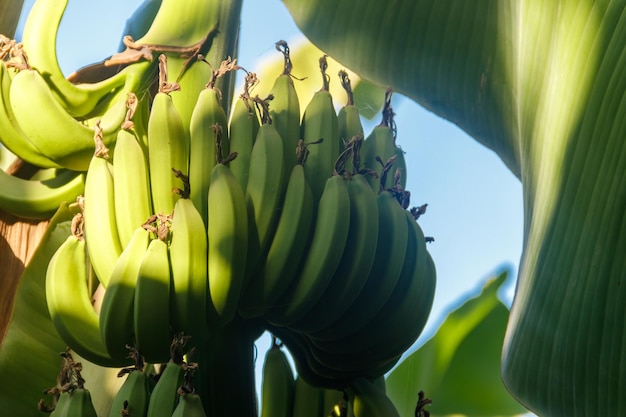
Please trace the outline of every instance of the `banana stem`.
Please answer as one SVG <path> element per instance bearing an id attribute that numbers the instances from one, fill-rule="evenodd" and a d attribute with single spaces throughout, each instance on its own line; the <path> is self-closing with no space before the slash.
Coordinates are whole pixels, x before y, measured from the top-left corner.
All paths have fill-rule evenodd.
<path id="1" fill-rule="evenodd" d="M 202 399 L 206 414 L 210 416 L 222 416 L 229 415 L 241 417 L 257 417 L 258 413 L 255 383 L 254 353 L 254 341 L 258 335 L 247 325 L 240 323 L 230 324 L 213 334 L 205 344 L 195 350 L 193 361 L 197 361 L 199 365 L 195 378 L 198 392 Z"/>

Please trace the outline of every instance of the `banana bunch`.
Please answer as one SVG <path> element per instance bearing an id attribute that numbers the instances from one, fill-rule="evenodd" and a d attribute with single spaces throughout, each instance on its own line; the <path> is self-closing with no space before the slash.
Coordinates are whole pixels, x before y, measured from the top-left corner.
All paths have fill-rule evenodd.
<path id="1" fill-rule="evenodd" d="M 184 58 L 165 45 L 140 46 L 125 38 L 128 50 L 149 55 L 112 72 L 108 78 L 92 83 L 70 83 L 59 70 L 55 49 L 56 31 L 68 1 L 37 1 L 25 27 L 23 45 L 0 36 L 0 140 L 16 157 L 41 169 L 29 180 L 0 172 L 0 208 L 25 217 L 48 217 L 62 201 L 77 200 L 80 208 L 66 242 L 55 253 L 46 273 L 46 299 L 54 326 L 70 348 L 91 362 L 108 367 L 128 366 L 134 356 L 154 365 L 170 361 L 172 341 L 181 334 L 190 337 L 190 347 L 208 343 L 218 328 L 247 321 L 260 322 L 283 342 L 295 360 L 299 377 L 307 383 L 342 395 L 319 407 L 343 416 L 350 400 L 356 406 L 362 392 L 370 392 L 360 381 L 380 378 L 418 337 L 429 314 L 435 290 L 435 268 L 417 219 L 426 207 L 411 208 L 404 153 L 397 144 L 390 89 L 386 94 L 381 123 L 365 136 L 346 72 L 339 72 L 339 79 L 348 97 L 347 103 L 336 112 L 330 91 L 326 55 L 319 59 L 321 86 L 308 103 L 298 102 L 288 45 L 282 40 L 275 45 L 284 57 L 284 67 L 266 98 L 251 95 L 258 82 L 254 73 L 247 73 L 244 91 L 227 113 L 216 79 L 240 68 L 230 57 L 217 66 L 207 66 L 199 51 L 186 48 Z M 128 369 L 119 397 L 114 401 L 112 415 L 204 415 L 192 387 L 171 393 L 183 374 L 180 361 L 168 364 L 153 388 L 142 364 Z M 297 384 L 277 344 L 266 357 L 268 388 L 262 415 L 290 414 Z M 97 288 L 103 295 L 98 310 L 92 300 Z M 176 81 L 170 81 L 167 72 L 176 69 Z M 152 51 L 166 51 L 152 61 Z M 149 406 L 157 397 L 162 406 Z"/>

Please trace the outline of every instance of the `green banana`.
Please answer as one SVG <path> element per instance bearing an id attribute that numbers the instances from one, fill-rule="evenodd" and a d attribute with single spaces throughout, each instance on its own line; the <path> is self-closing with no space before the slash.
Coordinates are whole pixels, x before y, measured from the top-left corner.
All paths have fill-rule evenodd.
<path id="1" fill-rule="evenodd" d="M 179 195 L 173 191 L 178 186 L 178 180 L 173 173 L 173 168 L 188 176 L 188 163 L 189 145 L 182 120 L 172 100 L 170 93 L 176 90 L 177 85 L 166 81 L 166 62 L 165 55 L 160 55 L 159 59 L 160 69 L 160 83 L 159 92 L 154 96 L 148 122 L 148 156 L 150 176 L 150 185 L 153 207 L 153 213 L 160 214 L 170 214 Z"/>
<path id="2" fill-rule="evenodd" d="M 219 90 L 208 86 L 200 92 L 191 116 L 190 125 L 189 170 L 190 197 L 203 219 L 205 226 L 207 225 L 208 201 L 208 191 L 210 186 L 211 172 L 216 163 L 216 130 L 218 125 L 222 136 L 222 148 L 227 141 L 228 125 L 226 113 L 221 103 Z M 220 157 L 226 157 L 223 153 Z"/>
<path id="3" fill-rule="evenodd" d="M 345 337 L 358 331 L 367 325 L 370 319 L 377 314 L 393 290 L 400 276 L 405 257 L 409 231 L 404 211 L 391 192 L 386 191 L 379 194 L 377 198 L 379 231 L 373 263 L 362 290 L 343 315 L 323 329 L 316 332 L 310 332 L 309 336 L 314 340 L 333 340 L 339 337 Z"/>
<path id="4" fill-rule="evenodd" d="M 346 92 L 347 96 L 347 101 L 345 105 L 340 108 L 337 115 L 338 119 L 338 128 L 340 151 L 343 151 L 347 145 L 351 142 L 352 138 L 357 137 L 364 138 L 364 133 L 358 109 L 354 103 L 354 98 L 350 80 L 347 72 L 342 69 L 339 73 L 342 86 Z M 346 170 L 352 173 L 351 164 L 346 164 Z"/>
<path id="5" fill-rule="evenodd" d="M 395 184 L 391 184 L 387 179 L 383 171 L 384 165 L 390 158 L 395 157 L 391 166 L 387 168 L 389 173 L 395 177 L 396 171 L 400 168 L 400 174 L 401 188 L 404 189 L 406 182 L 406 167 L 404 160 L 403 152 L 396 145 L 396 129 L 393 110 L 391 106 L 391 98 L 392 90 L 388 88 L 385 98 L 385 103 L 382 113 L 382 120 L 380 124 L 374 127 L 363 143 L 362 148 L 362 168 L 377 173 L 368 178 L 373 189 L 377 192 L 388 188 L 392 188 Z"/>
<path id="6" fill-rule="evenodd" d="M 297 375 L 294 384 L 294 394 L 292 415 L 299 417 L 320 417 L 324 416 L 323 411 L 323 404 L 324 390 L 318 387 L 313 386 L 307 382 L 299 375 Z"/>
<path id="7" fill-rule="evenodd" d="M 257 276 L 251 280 L 242 297 L 239 312 L 244 318 L 259 317 L 267 311 L 272 309 L 277 300 L 283 295 L 295 278 L 296 271 L 307 245 L 312 228 L 314 204 L 312 191 L 306 179 L 301 159 L 292 169 L 286 188 L 283 205 L 280 214 L 275 232 L 263 265 Z"/>
<path id="8" fill-rule="evenodd" d="M 284 62 L 283 71 L 275 80 L 270 93 L 273 97 L 269 111 L 271 120 L 283 141 L 284 169 L 284 181 L 286 182 L 295 163 L 292 155 L 297 146 L 300 139 L 300 104 L 291 74 L 292 66 L 288 43 L 282 40 L 276 43 L 276 49 L 282 53 L 284 57 Z"/>
<path id="9" fill-rule="evenodd" d="M 96 149 L 89 164 L 85 181 L 85 186 L 83 204 L 85 238 L 91 264 L 100 282 L 106 289 L 113 267 L 123 250 L 119 237 L 116 221 L 114 190 L 113 165 L 108 161 L 108 149 L 102 144 L 101 129 L 97 124 L 94 140 Z"/>
<path id="10" fill-rule="evenodd" d="M 249 175 L 245 193 L 247 207 L 249 232 L 248 237 L 246 284 L 252 279 L 251 275 L 257 271 L 266 254 L 275 229 L 284 190 L 284 174 L 283 141 L 272 122 L 265 107 L 262 117 L 263 124 L 259 128 L 250 156 Z M 268 102 L 262 101 L 264 107 Z"/>
<path id="11" fill-rule="evenodd" d="M 424 236 L 418 224 L 408 211 L 404 211 L 409 232 L 405 258 L 398 282 L 383 306 L 377 314 L 368 321 L 366 326 L 356 333 L 344 337 L 338 336 L 334 341 L 320 342 L 314 342 L 319 348 L 335 354 L 364 355 L 368 352 L 373 352 L 370 357 L 374 360 L 386 356 L 395 356 L 407 349 L 413 344 L 423 329 L 431 310 L 435 288 L 435 277 L 428 265 L 430 255 L 427 252 Z M 393 326 L 401 321 L 402 326 Z M 384 339 L 384 343 L 379 342 Z"/>
<path id="12" fill-rule="evenodd" d="M 165 366 L 165 369 L 160 372 L 159 377 L 151 393 L 147 410 L 147 417 L 171 417 L 179 401 L 178 388 L 184 383 L 184 370 L 181 363 L 176 363 L 170 360 Z"/>
<path id="13" fill-rule="evenodd" d="M 206 319 L 206 311 L 208 284 L 207 265 L 207 235 L 202 217 L 190 199 L 183 195 L 175 204 L 170 230 L 171 236 L 169 251 L 172 279 L 172 302 L 171 306 L 172 326 L 175 333 L 181 332 L 192 337 L 192 341 L 198 344 L 203 342 L 209 335 L 209 330 Z"/>
<path id="14" fill-rule="evenodd" d="M 79 387 L 71 391 L 64 403 L 62 408 L 54 413 L 54 416 L 63 417 L 73 417 L 77 416 L 84 417 L 97 417 L 97 414 L 93 404 L 91 394 L 89 390 L 83 387 Z"/>
<path id="15" fill-rule="evenodd" d="M 150 232 L 141 226 L 136 228 L 131 239 L 117 260 L 111 273 L 109 282 L 102 300 L 100 311 L 100 330 L 109 355 L 117 360 L 123 360 L 128 357 L 129 352 L 128 347 L 134 346 L 134 307 L 135 287 L 142 258 L 146 252 L 150 241 Z"/>
<path id="16" fill-rule="evenodd" d="M 274 337 L 270 348 L 266 353 L 262 371 L 261 402 L 261 417 L 288 417 L 292 415 L 294 392 L 294 377 L 293 372 L 284 351 L 281 349 L 281 345 L 277 343 Z"/>
<path id="17" fill-rule="evenodd" d="M 339 417 L 342 415 L 340 410 L 345 406 L 343 399 L 344 395 L 343 390 L 333 389 L 323 389 L 323 416 L 333 416 Z"/>
<path id="18" fill-rule="evenodd" d="M 347 392 L 351 407 L 355 417 L 378 417 L 382 416 L 389 417 L 400 417 L 399 413 L 392 402 L 382 390 L 374 383 L 370 380 L 365 378 L 355 378 L 349 382 L 346 390 Z"/>
<path id="19" fill-rule="evenodd" d="M 150 396 L 150 390 L 149 392 L 150 383 L 148 375 L 141 369 L 135 368 L 125 368 L 118 375 L 120 378 L 126 375 L 126 379 L 119 388 L 112 401 L 109 417 L 129 416 L 138 417 L 145 417 L 147 413 Z"/>
<path id="20" fill-rule="evenodd" d="M 347 182 L 347 188 L 350 200 L 349 229 L 347 243 L 336 271 L 324 293 L 320 299 L 310 312 L 299 321 L 289 326 L 299 332 L 315 332 L 324 329 L 328 324 L 333 323 L 341 317 L 354 301 L 364 286 L 374 261 L 379 228 L 377 199 L 376 195 L 371 189 L 364 175 L 358 174 L 351 177 Z"/>
<path id="21" fill-rule="evenodd" d="M 211 171 L 211 184 L 208 195 L 208 269 L 209 291 L 211 302 L 210 315 L 216 318 L 219 323 L 226 324 L 234 318 L 242 291 L 245 275 L 248 241 L 248 219 L 246 209 L 245 195 L 237 179 L 222 160 Z"/>
<path id="22" fill-rule="evenodd" d="M 327 180 L 318 205 L 314 229 L 307 255 L 303 260 L 295 282 L 279 300 L 278 304 L 282 307 L 269 319 L 273 324 L 282 325 L 289 325 L 295 323 L 311 310 L 318 301 L 329 284 L 341 260 L 348 236 L 350 219 L 350 200 L 345 180 L 342 175 L 333 175 Z"/>
<path id="23" fill-rule="evenodd" d="M 120 179 L 114 182 L 114 197 L 116 220 L 121 247 L 126 247 L 136 228 L 144 223 L 152 213 L 152 203 L 151 199 L 149 174 L 145 152 L 136 135 L 132 130 L 122 127 L 117 134 L 113 164 L 113 177 Z"/>
<path id="24" fill-rule="evenodd" d="M 51 319 L 60 336 L 76 353 L 88 360 L 102 366 L 119 366 L 121 362 L 117 362 L 110 357 L 103 342 L 100 332 L 98 315 L 93 307 L 87 281 L 87 264 L 85 242 L 81 235 L 80 223 L 82 219 L 82 214 L 77 214 L 73 221 L 74 226 L 72 233 L 56 251 L 50 261 L 46 272 L 45 285 L 46 300 Z"/>
<path id="25" fill-rule="evenodd" d="M 316 92 L 306 107 L 301 121 L 301 134 L 305 143 L 313 143 L 322 139 L 323 141 L 310 148 L 310 152 L 305 167 L 307 178 L 313 190 L 315 201 L 318 201 L 321 195 L 327 178 L 332 175 L 334 165 L 339 154 L 339 140 L 337 115 L 334 108 L 332 97 L 328 89 L 328 77 L 326 73 L 326 55 L 320 59 L 320 66 L 323 79 L 323 88 Z"/>
<path id="26" fill-rule="evenodd" d="M 56 99 L 68 113 L 75 117 L 84 117 L 92 112 L 115 90 L 123 87 L 125 83 L 127 72 L 122 71 L 100 82 L 92 84 L 73 84 L 65 77 L 58 63 L 56 50 L 58 29 L 69 0 L 50 1 L 40 0 L 35 2 L 28 14 L 24 27 L 21 40 L 28 57 L 28 63 L 44 77 Z"/>
<path id="27" fill-rule="evenodd" d="M 19 217 L 33 219 L 49 219 L 63 202 L 69 203 L 75 201 L 77 197 L 83 193 L 85 185 L 85 175 L 80 172 L 65 170 L 57 170 L 52 178 L 38 180 L 30 179 L 24 179 L 11 175 L 0 169 L 0 209 Z"/>
<path id="28" fill-rule="evenodd" d="M 201 398 L 198 394 L 192 393 L 187 393 L 181 396 L 179 402 L 171 417 L 206 417 L 206 413 L 202 404 Z"/>
<path id="29" fill-rule="evenodd" d="M 36 148 L 40 150 L 45 156 L 59 165 L 72 170 L 85 171 L 88 167 L 93 150 L 94 127 L 76 119 L 63 108 L 54 95 L 42 75 L 34 69 L 23 69 L 13 77 L 10 90 L 10 102 L 15 119 L 24 133 Z M 117 133 L 126 115 L 126 97 L 114 95 L 115 99 L 110 102 L 105 111 L 96 116 L 103 130 L 102 137 L 105 145 L 113 144 Z M 126 80 L 130 87 L 138 87 L 140 74 L 134 74 Z"/>
<path id="30" fill-rule="evenodd" d="M 49 417 L 60 417 L 64 415 L 65 407 L 70 397 L 70 392 L 66 391 L 61 391 L 54 405 L 54 410 L 50 413 Z"/>
<path id="31" fill-rule="evenodd" d="M 151 240 L 139 266 L 134 297 L 134 329 L 137 349 L 148 363 L 164 363 L 170 358 L 169 349 L 172 339 L 170 328 L 170 299 L 171 277 L 167 243 L 160 236 L 155 239 Z M 165 227 L 163 222 L 158 228 Z"/>
<path id="32" fill-rule="evenodd" d="M 235 103 L 231 116 L 229 127 L 229 135 L 230 151 L 237 153 L 237 158 L 230 162 L 229 166 L 234 175 L 238 178 L 244 192 L 245 192 L 249 177 L 250 159 L 253 147 L 259 128 L 259 120 L 255 108 L 249 95 L 249 90 L 257 81 L 255 73 L 247 73 L 243 92 Z"/>
<path id="33" fill-rule="evenodd" d="M 5 61 L 0 61 L 0 130 L 2 134 L 0 137 L 0 142 L 10 151 L 19 158 L 36 166 L 47 168 L 57 168 L 61 166 L 54 162 L 44 155 L 28 138 L 17 123 L 11 107 L 10 98 L 10 89 L 12 78 L 6 66 Z"/>

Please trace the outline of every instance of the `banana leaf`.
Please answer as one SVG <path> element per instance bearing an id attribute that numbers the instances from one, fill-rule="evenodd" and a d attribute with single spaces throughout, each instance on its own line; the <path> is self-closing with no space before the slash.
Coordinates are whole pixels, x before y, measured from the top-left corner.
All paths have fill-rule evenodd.
<path id="1" fill-rule="evenodd" d="M 419 390 L 432 400 L 432 405 L 427 409 L 433 417 L 448 415 L 481 416 L 513 416 L 528 412 L 507 393 L 500 377 L 499 354 L 502 344 L 509 312 L 507 307 L 498 299 L 497 292 L 507 280 L 509 272 L 505 270 L 485 283 L 480 294 L 471 298 L 466 298 L 461 305 L 449 313 L 445 320 L 433 336 L 414 352 L 408 355 L 386 376 L 386 387 L 387 393 L 394 403 L 403 417 L 413 417 Z"/>
<path id="2" fill-rule="evenodd" d="M 22 10 L 23 4 L 23 0 L 0 0 L 0 33 L 10 38 L 14 36 Z"/>
<path id="3" fill-rule="evenodd" d="M 402 0 L 387 2 L 368 0 L 283 0 L 298 26 L 315 45 L 364 78 L 379 84 L 388 85 L 453 123 L 497 154 L 522 183 L 524 203 L 524 245 L 519 275 L 502 354 L 502 376 L 509 391 L 528 408 L 543 416 L 605 415 L 626 416 L 626 397 L 622 396 L 626 382 L 626 250 L 626 133 L 624 98 L 626 94 L 625 0 L 478 0 L 469 2 L 449 0 Z"/>

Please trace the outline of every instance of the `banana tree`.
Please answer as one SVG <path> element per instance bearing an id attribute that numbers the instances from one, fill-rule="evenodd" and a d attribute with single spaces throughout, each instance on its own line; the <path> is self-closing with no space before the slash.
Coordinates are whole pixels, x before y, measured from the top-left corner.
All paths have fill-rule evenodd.
<path id="1" fill-rule="evenodd" d="M 626 274 L 624 227 L 624 194 L 622 100 L 624 94 L 623 23 L 624 1 L 565 0 L 546 2 L 540 0 L 455 2 L 418 0 L 387 3 L 365 0 L 336 2 L 329 0 L 283 0 L 302 32 L 318 47 L 361 76 L 380 85 L 389 86 L 442 117 L 454 123 L 498 155 L 523 184 L 525 225 L 521 266 L 502 356 L 502 376 L 510 392 L 525 406 L 540 415 L 624 415 L 626 405 L 621 395 L 626 374 L 624 338 L 625 296 L 623 279 Z M 224 2 L 226 26 L 236 32 L 239 2 Z"/>

